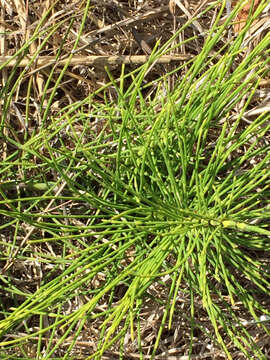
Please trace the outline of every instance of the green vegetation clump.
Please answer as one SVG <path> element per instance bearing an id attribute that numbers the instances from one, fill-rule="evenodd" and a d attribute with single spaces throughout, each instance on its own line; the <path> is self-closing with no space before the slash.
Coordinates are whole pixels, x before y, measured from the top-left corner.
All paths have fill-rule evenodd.
<path id="1" fill-rule="evenodd" d="M 123 65 L 120 78 L 115 79 L 107 68 L 108 83 L 84 99 L 62 108 L 57 113 L 50 113 L 50 105 L 68 65 L 61 72 L 42 113 L 40 127 L 20 142 L 12 133 L 6 134 L 8 110 L 16 85 L 0 90 L 7 100 L 2 115 L 1 135 L 7 145 L 7 155 L 0 166 L 1 262 L 3 266 L 0 293 L 0 355 L 21 354 L 20 359 L 31 358 L 26 349 L 31 343 L 37 359 L 101 358 L 110 352 L 121 358 L 133 351 L 143 359 L 146 354 L 158 359 L 164 348 L 164 333 L 177 330 L 186 341 L 186 355 L 196 354 L 196 343 L 199 336 L 206 338 L 230 360 L 238 350 L 247 358 L 267 359 L 262 347 L 254 333 L 254 327 L 261 336 L 269 335 L 269 315 L 270 187 L 270 118 L 268 109 L 248 119 L 247 117 L 262 80 L 268 76 L 270 32 L 247 54 L 243 43 L 249 24 L 237 37 L 218 50 L 218 44 L 234 14 L 220 27 L 221 8 L 219 16 L 207 35 L 201 53 L 168 74 L 152 82 L 144 82 L 149 70 L 167 50 L 181 30 L 163 46 L 157 45 L 146 63 L 131 72 Z M 156 330 L 148 344 L 144 330 L 148 326 Z M 110 87 L 117 95 L 113 101 L 105 96 Z M 176 76 L 175 87 L 171 88 L 169 82 L 171 75 Z M 101 92 L 105 95 L 103 103 L 96 98 Z M 27 269 L 35 275 L 33 279 L 27 278 Z M 19 279 L 15 275 L 21 271 L 26 276 Z"/>

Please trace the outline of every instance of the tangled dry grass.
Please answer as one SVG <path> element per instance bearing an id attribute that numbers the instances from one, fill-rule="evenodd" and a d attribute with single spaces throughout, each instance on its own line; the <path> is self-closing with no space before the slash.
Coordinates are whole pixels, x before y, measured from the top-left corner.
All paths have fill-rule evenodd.
<path id="1" fill-rule="evenodd" d="M 173 72 L 181 64 L 200 53 L 204 42 L 204 37 L 214 22 L 221 4 L 204 0 L 173 1 L 163 0 L 92 0 L 83 33 L 79 34 L 85 1 L 61 0 L 54 2 L 50 0 L 43 1 L 1 0 L 1 34 L 1 53 L 0 64 L 7 63 L 2 70 L 2 87 L 6 85 L 9 75 L 17 61 L 20 65 L 15 70 L 18 77 L 23 73 L 15 94 L 10 100 L 8 116 L 9 127 L 4 130 L 6 136 L 22 143 L 31 133 L 39 131 L 46 106 L 52 90 L 44 86 L 50 74 L 50 68 L 55 67 L 50 83 L 57 83 L 60 70 L 68 65 L 49 110 L 52 114 L 61 112 L 63 108 L 85 98 L 103 86 L 110 80 L 104 66 L 105 64 L 114 79 L 120 78 L 121 64 L 125 62 L 126 70 L 131 71 L 144 62 L 158 39 L 161 46 L 169 40 L 179 27 L 199 14 L 203 14 L 181 33 L 174 43 L 192 38 L 194 39 L 178 47 L 151 68 L 145 80 L 153 84 L 149 90 L 147 96 L 155 89 L 155 80 L 173 71 L 169 79 L 171 88 L 185 74 L 186 68 Z M 184 314 L 189 314 L 190 302 L 188 292 L 179 294 L 177 306 L 171 329 L 162 335 L 156 359 L 181 360 L 188 359 L 191 330 L 191 325 Z M 198 353 L 190 359 L 212 359 L 219 360 L 227 358 L 216 344 L 209 319 L 199 299 L 194 299 L 197 312 L 193 320 L 200 329 L 193 333 L 193 351 Z M 25 261 L 25 263 L 2 261 L 0 265 L 9 267 L 12 281 L 25 292 L 31 293 L 37 289 L 42 279 L 51 269 L 47 266 Z M 144 358 L 149 359 L 162 318 L 164 307 L 149 298 L 145 304 L 143 316 L 140 321 Z M 84 359 L 95 351 L 99 336 L 99 317 L 89 328 L 85 326 L 73 350 L 74 359 Z M 261 87 L 255 94 L 253 102 L 243 115 L 244 121 L 251 122 L 253 117 L 263 112 L 269 101 L 270 80 L 266 78 L 261 81 Z M 270 358 L 269 340 L 264 331 L 255 330 L 241 303 L 235 303 L 240 318 L 260 348 L 264 348 L 265 356 Z M 245 40 L 248 53 L 264 32 L 269 30 L 270 19 L 267 10 L 253 26 Z M 171 279 L 165 276 L 160 282 L 152 285 L 149 291 L 152 298 L 164 300 L 168 297 L 168 291 Z M 140 357 L 136 343 L 128 333 L 123 341 L 127 359 L 136 359 Z M 220 47 L 225 44 L 243 28 L 246 12 L 238 15 L 236 24 L 224 35 Z M 117 95 L 113 87 L 109 87 L 104 91 L 97 93 L 96 100 L 103 103 L 105 97 L 113 100 Z M 229 341 L 224 332 L 224 340 L 234 359 L 245 359 Z M 6 159 L 12 152 L 11 145 L 1 139 L 2 159 Z M 104 353 L 104 359 L 119 359 L 119 352 L 116 346 L 112 351 Z M 24 352 L 31 358 L 35 358 L 35 344 L 24 345 Z M 65 349 L 70 345 L 72 338 L 67 338 L 58 351 L 57 357 L 64 357 Z M 7 294 L 1 294 L 6 308 L 14 306 L 14 301 L 9 300 Z M 77 299 L 66 311 L 71 312 L 84 299 Z M 46 251 L 56 257 L 59 249 L 48 246 Z M 22 48 L 24 48 L 21 59 L 12 57 Z M 26 228 L 22 244 L 30 235 L 31 229 Z M 36 29 L 43 16 L 45 20 L 36 34 Z M 235 115 L 241 111 L 241 104 L 236 104 Z M 73 52 L 73 46 L 79 37 L 78 49 Z M 0 238 L 12 237 L 12 234 L 2 233 Z M 17 356 L 23 356 L 21 348 L 16 348 Z M 106 297 L 100 307 L 106 307 Z M 221 24 L 228 14 L 224 12 Z M 40 325 L 32 323 L 33 330 Z M 122 290 L 120 285 L 116 301 Z M 15 336 L 21 335 L 19 327 Z M 46 38 L 53 27 L 53 34 Z M 3 103 L 7 99 L 2 99 L 2 112 L 4 107 Z M 269 298 L 264 301 L 270 306 Z M 97 124 L 91 124 L 99 129 Z"/>

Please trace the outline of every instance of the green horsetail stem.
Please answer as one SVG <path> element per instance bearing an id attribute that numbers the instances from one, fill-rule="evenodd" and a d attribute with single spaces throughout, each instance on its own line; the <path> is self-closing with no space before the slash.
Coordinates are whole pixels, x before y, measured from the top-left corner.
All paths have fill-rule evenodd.
<path id="1" fill-rule="evenodd" d="M 18 188 L 24 188 L 29 190 L 44 191 L 45 191 L 55 186 L 55 183 L 53 182 L 41 183 L 36 183 L 32 182 L 26 183 L 22 182 L 18 183 L 14 181 L 12 182 L 0 182 L 0 187 L 4 190 L 15 190 Z"/>
<path id="2" fill-rule="evenodd" d="M 228 228 L 242 231 L 247 232 L 252 232 L 264 235 L 270 236 L 270 231 L 254 225 L 247 224 L 243 222 L 239 222 L 232 220 L 227 219 L 220 222 L 215 221 L 217 220 L 212 220 L 211 219 L 210 224 L 214 226 L 221 225 L 225 228 Z"/>

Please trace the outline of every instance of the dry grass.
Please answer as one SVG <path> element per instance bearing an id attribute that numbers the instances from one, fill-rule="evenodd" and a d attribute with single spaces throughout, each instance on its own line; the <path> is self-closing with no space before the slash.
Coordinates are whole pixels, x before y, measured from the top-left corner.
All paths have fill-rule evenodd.
<path id="1" fill-rule="evenodd" d="M 116 0 L 112 1 L 92 0 L 88 18 L 79 42 L 79 46 L 71 60 L 50 107 L 51 113 L 59 113 L 61 109 L 85 98 L 106 84 L 109 80 L 104 64 L 108 66 L 110 72 L 115 79 L 119 78 L 121 71 L 121 63 L 126 63 L 126 69 L 131 71 L 144 61 L 149 49 L 152 50 L 156 40 L 160 40 L 160 46 L 168 41 L 178 28 L 189 19 L 204 11 L 212 2 L 203 0 L 181 1 L 183 9 L 179 7 L 179 1 L 157 0 Z M 15 71 L 18 77 L 23 70 L 26 70 L 10 103 L 8 119 L 10 127 L 5 130 L 5 135 L 22 143 L 31 133 L 39 131 L 43 114 L 39 111 L 41 99 L 45 108 L 51 92 L 51 88 L 43 89 L 52 65 L 56 66 L 50 83 L 57 82 L 60 69 L 66 64 L 78 35 L 85 2 L 79 1 L 60 0 L 54 4 L 51 0 L 42 1 L 2 0 L 0 31 L 7 33 L 1 37 L 1 52 L 0 65 L 7 60 L 11 60 L 2 71 L 2 87 L 6 84 L 8 77 L 16 61 L 12 57 L 32 36 L 45 13 L 49 14 L 34 40 L 30 41 L 29 52 L 24 57 Z M 153 87 L 149 92 L 154 91 L 156 79 L 176 69 L 179 64 L 200 53 L 204 42 L 204 37 L 216 18 L 219 8 L 217 3 L 214 7 L 185 29 L 175 41 L 195 38 L 168 54 L 167 63 L 154 65 L 147 75 L 146 81 L 153 81 Z M 159 348 L 155 359 L 181 360 L 188 359 L 191 325 L 187 319 L 190 307 L 190 301 L 187 283 L 187 293 L 181 293 L 178 298 L 172 328 L 162 335 Z M 160 306 L 156 301 L 148 299 L 144 306 L 144 311 L 140 321 L 144 358 L 149 359 L 161 321 L 171 279 L 165 276 L 160 283 L 156 283 L 148 290 L 153 298 L 160 300 Z M 190 359 L 212 359 L 219 360 L 227 358 L 216 343 L 211 324 L 203 307 L 198 299 L 194 299 L 196 306 L 194 321 L 201 329 L 193 333 L 193 353 L 198 353 Z M 24 292 L 32 293 L 38 289 L 42 280 L 51 270 L 49 266 L 31 261 L 19 262 L 0 261 L 6 271 L 8 263 L 10 281 Z M 99 331 L 100 321 L 98 317 L 95 322 L 85 326 L 73 350 L 74 359 L 83 359 L 93 353 L 99 340 Z M 252 103 L 243 115 L 244 121 L 249 122 L 257 115 L 263 112 L 268 103 L 264 104 L 265 94 L 269 93 L 270 87 L 269 79 L 265 78 L 261 83 L 261 88 L 256 93 Z M 251 30 L 245 41 L 249 51 L 269 27 L 269 16 L 264 14 Z M 269 339 L 263 330 L 254 332 L 252 324 L 246 324 L 247 330 L 270 359 Z M 140 359 L 136 342 L 127 334 L 124 340 L 124 346 L 127 355 L 124 359 Z M 34 63 L 30 62 L 51 26 L 59 26 L 48 40 Z M 33 247 L 37 253 L 42 251 L 54 256 L 61 256 L 61 249 L 47 244 L 47 248 Z M 96 100 L 103 102 L 105 96 L 112 100 L 117 96 L 113 87 L 108 87 L 105 91 L 98 94 Z M 224 332 L 225 342 L 234 359 L 246 359 L 229 342 Z M 240 302 L 235 305 L 240 319 L 247 322 L 251 320 Z M 169 78 L 172 89 L 177 79 L 182 77 L 187 69 L 184 67 Z M 12 152 L 12 148 L 2 139 L 2 159 L 6 159 Z M 114 349 L 104 354 L 104 359 L 119 359 L 119 352 L 116 345 Z M 66 309 L 68 313 L 87 300 L 80 296 Z M 60 358 L 64 356 L 66 348 L 70 345 L 72 337 L 65 340 L 57 354 Z M 31 358 L 35 358 L 35 344 L 25 345 L 24 351 Z M 1 295 L 7 309 L 16 305 L 14 301 L 9 299 L 7 293 Z M 226 44 L 234 34 L 232 29 L 228 29 L 219 46 Z M 22 246 L 32 233 L 30 228 L 25 228 L 25 237 L 21 238 Z M 13 234 L 1 232 L 1 240 L 12 238 Z M 102 124 L 90 124 L 97 132 L 101 130 Z M 63 38 L 72 19 L 72 27 L 63 43 Z M 242 110 L 240 103 L 235 108 L 235 116 Z M 100 306 L 104 310 L 108 299 L 104 298 Z M 23 356 L 20 348 L 14 348 L 18 356 Z M 62 50 L 59 59 L 55 60 L 60 46 Z M 34 331 L 39 325 L 33 321 L 31 325 Z M 20 327 L 17 327 L 14 337 L 20 335 Z M 119 285 L 119 293 L 115 299 L 115 303 L 123 290 Z M 264 303 L 270 305 L 270 301 L 266 298 Z M 242 27 L 234 27 L 235 33 Z M 95 281 L 103 281 L 101 275 Z M 24 175 L 14 174 L 19 179 Z M 55 340 L 62 335 L 59 331 Z M 222 23 L 228 14 L 224 13 Z M 21 301 L 19 294 L 16 302 Z M 26 116 L 30 122 L 25 122 Z"/>

